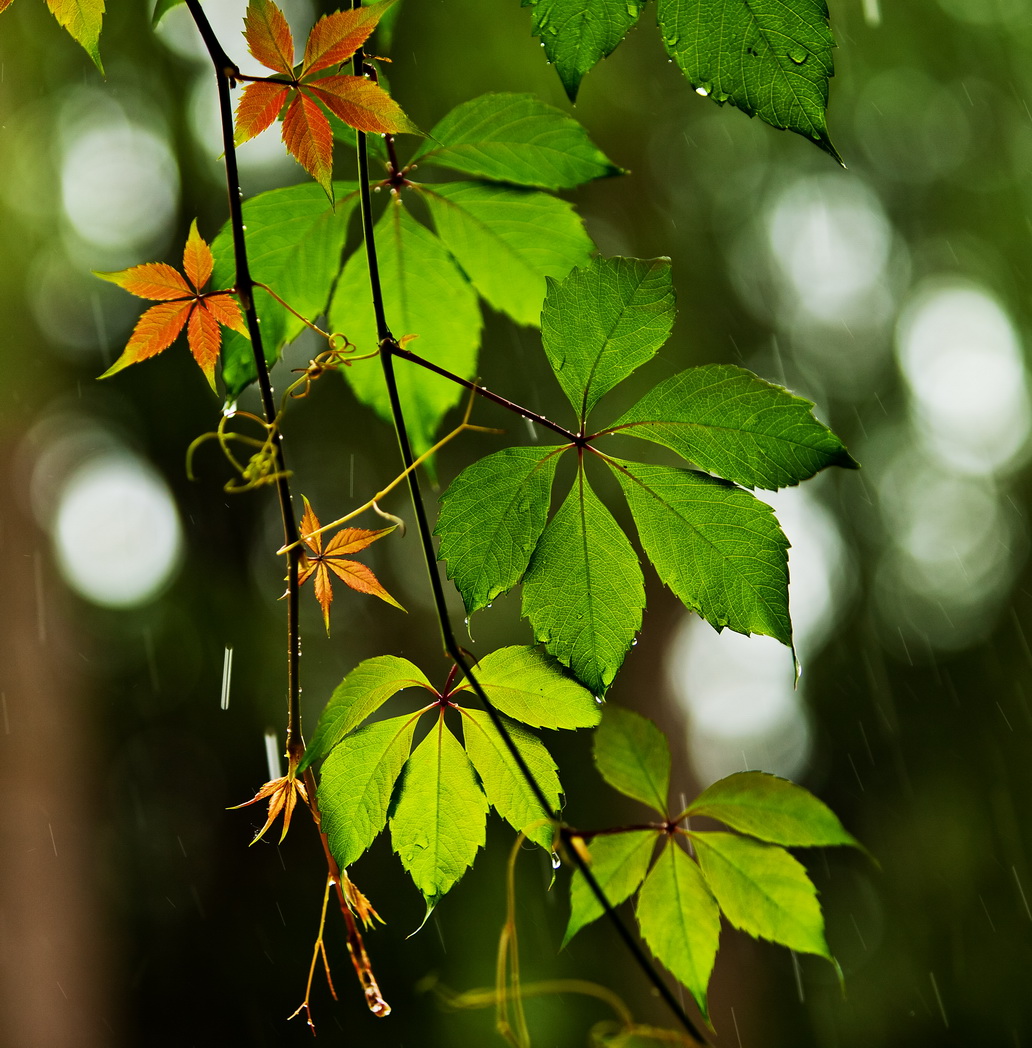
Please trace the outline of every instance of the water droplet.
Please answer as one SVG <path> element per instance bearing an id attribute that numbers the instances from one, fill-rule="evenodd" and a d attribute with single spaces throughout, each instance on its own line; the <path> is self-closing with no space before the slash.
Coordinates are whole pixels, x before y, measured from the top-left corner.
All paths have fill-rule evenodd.
<path id="1" fill-rule="evenodd" d="M 801 65 L 805 63 L 808 57 L 808 52 L 804 49 L 800 47 L 796 47 L 789 49 L 788 56 L 793 63 Z"/>
<path id="2" fill-rule="evenodd" d="M 695 89 L 697 94 L 703 97 L 707 97 L 710 93 L 710 89 L 708 85 L 701 84 Z"/>
<path id="3" fill-rule="evenodd" d="M 632 647 L 633 646 L 637 646 L 638 642 L 638 638 L 633 638 L 631 642 Z"/>
<path id="4" fill-rule="evenodd" d="M 551 854 L 551 861 L 553 869 L 559 869 L 561 865 L 561 861 L 559 856 L 554 850 Z"/>

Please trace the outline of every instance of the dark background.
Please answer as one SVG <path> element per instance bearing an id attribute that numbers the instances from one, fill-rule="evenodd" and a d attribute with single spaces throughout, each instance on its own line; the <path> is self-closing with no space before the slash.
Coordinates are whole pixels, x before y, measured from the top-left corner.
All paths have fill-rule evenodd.
<path id="1" fill-rule="evenodd" d="M 652 576 L 644 630 L 609 698 L 647 712 L 668 731 L 675 752 L 674 791 L 690 797 L 710 779 L 746 766 L 792 775 L 828 802 L 881 863 L 839 851 L 802 855 L 820 889 L 831 944 L 847 975 L 843 995 L 828 965 L 725 931 L 710 993 L 719 1045 L 758 1047 L 1024 1046 L 1032 1042 L 1032 874 L 1028 854 L 1032 749 L 1027 548 L 1030 428 L 1025 357 L 1032 137 L 1032 15 L 1022 0 L 839 1 L 831 6 L 838 46 L 828 122 L 846 171 L 805 141 L 697 97 L 662 51 L 651 8 L 617 53 L 586 78 L 575 112 L 607 154 L 632 173 L 572 194 L 602 253 L 673 257 L 680 313 L 673 340 L 620 398 L 692 363 L 734 361 L 810 397 L 864 468 L 822 477 L 776 500 L 794 549 L 792 598 L 804 674 L 796 691 L 785 653 L 692 623 Z M 155 258 L 177 263 L 192 218 L 210 241 L 227 214 L 214 123 L 214 80 L 181 8 L 154 35 L 143 5 L 111 4 L 102 40 L 106 80 L 34 0 L 19 0 L 0 22 L 0 409 L 2 590 L 0 768 L 0 1043 L 18 1047 L 308 1044 L 303 1020 L 285 1021 L 301 1001 L 325 872 L 312 832 L 300 824 L 284 845 L 248 845 L 259 811 L 227 812 L 268 778 L 263 733 L 282 728 L 284 629 L 276 514 L 268 493 L 226 497 L 217 454 L 201 452 L 197 484 L 185 479 L 185 447 L 217 422 L 219 407 L 183 348 L 97 384 L 130 332 L 138 302 L 89 275 Z M 313 1003 L 321 1044 L 396 1046 L 494 1044 L 491 1010 L 445 1013 L 426 982 L 463 990 L 492 983 L 511 834 L 492 818 L 487 850 L 417 936 L 423 904 L 382 838 L 352 871 L 389 923 L 368 938 L 375 968 L 394 1014 L 380 1022 L 364 1011 L 333 912 L 328 939 L 340 1000 L 334 1004 L 318 976 Z M 421 127 L 484 90 L 527 91 L 567 109 L 561 88 L 515 0 L 451 4 L 407 2 L 396 27 L 392 92 Z M 339 598 L 330 642 L 306 593 L 303 677 L 309 730 L 332 687 L 360 659 L 391 651 L 445 672 L 414 538 L 366 558 L 410 612 Z M 394 436 L 328 378 L 287 423 L 296 488 L 320 503 L 365 498 L 397 470 Z M 566 870 L 550 893 L 548 859 L 528 852 L 520 863 L 519 923 L 525 979 L 589 977 L 617 991 L 641 1021 L 671 1022 L 606 926 L 590 928 L 557 956 L 566 917 Z M 486 384 L 557 418 L 564 408 L 534 334 L 489 315 L 480 365 Z M 72 557 L 99 570 L 91 600 L 67 581 L 57 521 L 83 471 L 99 463 L 151 484 L 156 508 L 120 502 L 106 487 L 73 516 Z M 586 736 L 548 740 L 560 761 L 571 823 L 588 827 L 641 816 L 596 777 Z M 606 1008 L 575 997 L 550 997 L 528 1004 L 536 1046 L 581 1045 Z M 241 150 L 247 194 L 303 178 L 271 134 Z M 477 650 L 530 640 L 514 594 L 474 620 Z M 154 565 L 178 520 L 180 551 L 151 591 L 132 594 L 135 564 Z M 243 62 L 238 4 L 209 4 L 230 53 Z M 448 447 L 438 465 L 445 482 L 478 453 L 472 440 Z M 229 708 L 219 705 L 225 648 L 234 648 Z M 316 9 L 287 4 L 301 39 Z M 479 421 L 520 429 L 484 406 Z M 130 590 L 105 591 L 123 567 Z"/>

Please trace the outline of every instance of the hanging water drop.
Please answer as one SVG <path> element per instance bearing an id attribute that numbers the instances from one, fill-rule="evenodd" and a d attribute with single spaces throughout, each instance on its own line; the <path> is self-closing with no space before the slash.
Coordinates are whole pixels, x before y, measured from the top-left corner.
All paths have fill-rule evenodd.
<path id="1" fill-rule="evenodd" d="M 551 861 L 552 867 L 555 871 L 561 867 L 561 860 L 558 854 L 554 850 L 551 854 Z"/>

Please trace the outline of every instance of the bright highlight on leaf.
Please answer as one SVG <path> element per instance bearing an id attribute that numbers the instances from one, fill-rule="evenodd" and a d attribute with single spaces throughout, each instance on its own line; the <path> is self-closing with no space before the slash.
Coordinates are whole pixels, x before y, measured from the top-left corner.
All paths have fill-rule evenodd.
<path id="1" fill-rule="evenodd" d="M 345 556 L 360 551 L 395 530 L 395 526 L 373 531 L 354 528 L 342 528 L 324 545 L 319 522 L 307 499 L 303 497 L 305 512 L 300 524 L 301 539 L 307 547 L 298 577 L 299 586 L 313 576 L 315 595 L 322 609 L 326 629 L 329 636 L 330 605 L 333 599 L 331 573 L 357 592 L 374 595 L 401 610 L 405 610 L 381 585 L 372 571 L 364 565 Z"/>
<path id="2" fill-rule="evenodd" d="M 247 337 L 247 328 L 233 291 L 202 292 L 203 287 L 210 280 L 214 263 L 212 253 L 207 243 L 199 236 L 196 220 L 191 225 L 183 256 L 183 275 L 166 263 L 148 263 L 117 272 L 94 274 L 142 298 L 156 300 L 161 304 L 150 307 L 139 319 L 125 349 L 119 358 L 100 378 L 108 378 L 131 364 L 153 357 L 168 348 L 186 327 L 191 352 L 214 391 L 215 387 L 214 371 L 222 340 L 220 324 Z"/>
<path id="3" fill-rule="evenodd" d="M 386 0 L 370 5 L 323 16 L 310 31 L 299 72 L 294 71 L 295 46 L 290 28 L 280 8 L 271 0 L 251 0 L 246 12 L 244 33 L 251 55 L 277 75 L 271 79 L 255 79 L 245 87 L 236 110 L 236 142 L 241 145 L 268 128 L 282 112 L 282 137 L 288 151 L 331 197 L 333 135 L 327 111 L 358 131 L 377 134 L 421 133 L 398 106 L 378 85 L 363 77 L 328 72 L 349 60 L 373 31 L 382 15 L 397 0 Z"/>

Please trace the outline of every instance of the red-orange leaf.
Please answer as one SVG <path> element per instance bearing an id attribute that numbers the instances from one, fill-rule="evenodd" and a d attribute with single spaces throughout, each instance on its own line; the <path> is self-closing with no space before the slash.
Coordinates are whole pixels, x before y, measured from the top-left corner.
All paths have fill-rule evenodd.
<path id="1" fill-rule="evenodd" d="M 248 331 L 238 304 L 229 291 L 203 292 L 203 288 L 210 278 L 214 262 L 209 246 L 200 236 L 194 220 L 184 249 L 183 267 L 189 280 L 166 263 L 148 263 L 115 273 L 96 273 L 100 277 L 115 283 L 139 297 L 158 300 L 159 304 L 151 307 L 140 317 L 122 354 L 100 378 L 109 377 L 129 365 L 157 355 L 168 348 L 186 326 L 191 352 L 214 390 L 214 368 L 221 346 L 221 324 L 248 336 Z"/>
<path id="2" fill-rule="evenodd" d="M 298 578 L 299 586 L 312 577 L 316 598 L 322 608 L 325 626 L 329 635 L 330 606 L 333 599 L 331 572 L 353 589 L 376 596 L 402 610 L 402 606 L 382 587 L 371 569 L 354 560 L 345 558 L 343 554 L 358 552 L 393 531 L 394 527 L 373 531 L 351 528 L 342 529 L 324 545 L 322 534 L 313 534 L 319 531 L 320 523 L 308 500 L 303 496 L 305 511 L 300 524 L 300 534 L 308 548 Z"/>
<path id="3" fill-rule="evenodd" d="M 362 77 L 333 75 L 305 85 L 306 89 L 344 122 L 361 131 L 380 134 L 406 132 L 419 134 L 418 130 L 393 99 L 376 84 Z"/>
<path id="4" fill-rule="evenodd" d="M 333 136 L 329 121 L 313 100 L 299 90 L 288 105 L 284 118 L 282 131 L 283 139 L 289 151 L 322 187 L 329 197 L 332 193 L 331 183 Z"/>
<path id="5" fill-rule="evenodd" d="M 348 61 L 373 31 L 384 13 L 397 0 L 382 0 L 382 2 L 354 9 L 339 11 L 321 18 L 312 29 L 306 45 L 302 69 L 302 76 Z"/>
<path id="6" fill-rule="evenodd" d="M 279 114 L 287 97 L 289 88 L 276 83 L 255 82 L 245 86 L 237 106 L 235 124 L 235 141 L 238 146 L 253 138 L 271 126 Z"/>
<path id="7" fill-rule="evenodd" d="M 294 43 L 287 20 L 278 6 L 270 0 L 251 0 L 246 11 L 244 35 L 251 53 L 256 59 L 270 69 L 292 76 L 294 60 Z"/>

